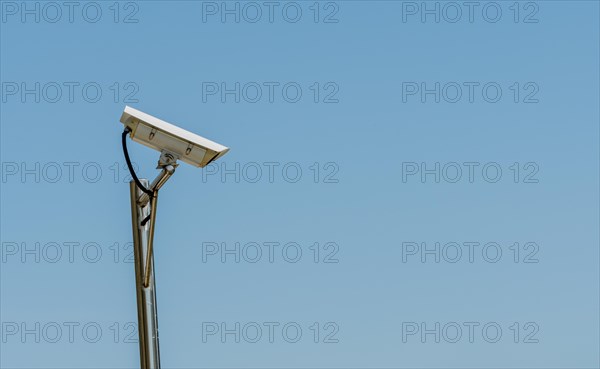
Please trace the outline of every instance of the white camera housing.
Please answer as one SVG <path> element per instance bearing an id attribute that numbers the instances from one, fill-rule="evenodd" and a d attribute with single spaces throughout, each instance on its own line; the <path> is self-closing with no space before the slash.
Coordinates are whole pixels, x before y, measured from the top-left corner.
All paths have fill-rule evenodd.
<path id="1" fill-rule="evenodd" d="M 124 126 L 131 128 L 130 137 L 135 141 L 161 152 L 167 151 L 177 156 L 178 159 L 197 167 L 204 167 L 213 161 L 219 158 L 228 152 L 230 149 L 186 130 L 130 107 L 126 106 L 120 119 Z"/>

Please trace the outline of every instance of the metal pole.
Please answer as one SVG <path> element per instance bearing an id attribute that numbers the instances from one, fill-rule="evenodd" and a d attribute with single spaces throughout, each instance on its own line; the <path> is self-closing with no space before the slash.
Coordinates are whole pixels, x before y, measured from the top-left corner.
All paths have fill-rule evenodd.
<path id="1" fill-rule="evenodd" d="M 141 369 L 160 369 L 160 363 L 156 296 L 155 292 L 154 263 L 153 253 L 148 253 L 148 243 L 151 237 L 150 230 L 150 224 L 141 225 L 142 219 L 146 218 L 150 212 L 155 216 L 156 208 L 156 202 L 154 201 L 148 203 L 143 207 L 139 205 L 138 201 L 142 193 L 137 187 L 134 181 L 130 181 L 130 188 L 134 250 L 135 272 L 137 301 L 138 323 L 140 355 L 140 363 Z M 144 288 L 145 261 L 147 258 L 151 264 L 148 268 L 151 274 L 148 281 L 148 286 Z M 141 183 L 148 189 L 149 181 L 145 179 L 140 179 Z"/>

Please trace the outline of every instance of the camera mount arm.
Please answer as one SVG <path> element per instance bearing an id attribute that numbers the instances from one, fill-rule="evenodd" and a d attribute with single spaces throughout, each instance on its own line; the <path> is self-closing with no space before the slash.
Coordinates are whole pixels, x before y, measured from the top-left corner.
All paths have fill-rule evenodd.
<path id="1" fill-rule="evenodd" d="M 149 229 L 148 233 L 146 259 L 144 265 L 143 287 L 147 289 L 150 284 L 150 280 L 153 252 L 153 245 L 158 195 L 158 191 L 174 173 L 178 164 L 176 163 L 177 157 L 167 151 L 163 151 L 159 160 L 158 168 L 162 168 L 162 170 L 156 178 L 152 182 L 150 186 L 152 193 L 151 197 L 146 191 L 137 199 L 137 205 L 143 208 L 150 202 L 150 208 L 151 208 Z M 145 225 L 143 220 L 141 225 Z"/>

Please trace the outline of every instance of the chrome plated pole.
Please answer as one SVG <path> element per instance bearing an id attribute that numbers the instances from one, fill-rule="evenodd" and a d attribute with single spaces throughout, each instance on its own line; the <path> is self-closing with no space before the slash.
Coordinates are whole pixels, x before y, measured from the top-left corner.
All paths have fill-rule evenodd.
<path id="1" fill-rule="evenodd" d="M 155 216 L 156 208 L 151 207 L 156 205 L 156 201 L 151 201 L 142 206 L 138 203 L 142 192 L 132 180 L 130 186 L 134 254 L 136 287 L 140 356 L 140 369 L 160 369 L 160 363 L 156 296 L 153 253 L 148 251 L 148 246 L 151 239 L 150 224 L 141 225 L 141 221 L 147 217 L 150 212 Z M 144 286 L 145 272 L 145 260 L 149 260 L 148 268 L 151 275 L 147 276 L 149 285 Z M 140 179 L 142 185 L 148 189 L 149 181 L 145 179 Z"/>

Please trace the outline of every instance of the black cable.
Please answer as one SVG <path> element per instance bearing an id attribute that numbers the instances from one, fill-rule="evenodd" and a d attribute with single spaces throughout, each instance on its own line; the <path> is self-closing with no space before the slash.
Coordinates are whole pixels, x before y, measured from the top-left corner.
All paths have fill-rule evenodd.
<path id="1" fill-rule="evenodd" d="M 143 186 L 135 173 L 128 153 L 126 141 L 126 136 L 132 130 L 128 127 L 126 127 L 122 134 L 122 145 L 125 158 L 129 171 L 136 184 L 141 191 L 147 194 L 151 199 L 153 196 L 153 192 Z"/>
<path id="2" fill-rule="evenodd" d="M 131 129 L 128 127 L 126 127 L 122 134 L 122 145 L 125 158 L 130 174 L 134 180 L 137 186 L 140 190 L 148 195 L 151 201 L 154 196 L 153 191 L 144 187 L 137 176 L 134 170 L 128 153 L 126 141 L 127 134 L 131 132 Z M 148 222 L 151 217 L 150 214 L 141 221 L 141 225 L 144 226 Z"/>
<path id="3" fill-rule="evenodd" d="M 150 214 L 142 220 L 140 224 L 142 225 L 140 226 L 145 226 L 146 223 L 150 220 L 151 216 L 151 214 Z"/>

